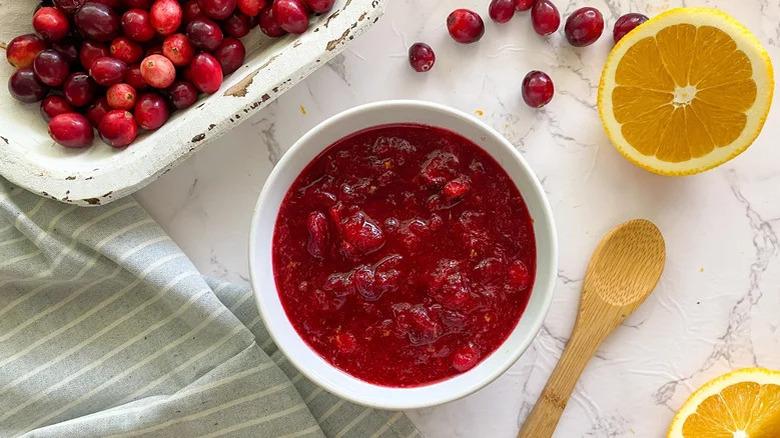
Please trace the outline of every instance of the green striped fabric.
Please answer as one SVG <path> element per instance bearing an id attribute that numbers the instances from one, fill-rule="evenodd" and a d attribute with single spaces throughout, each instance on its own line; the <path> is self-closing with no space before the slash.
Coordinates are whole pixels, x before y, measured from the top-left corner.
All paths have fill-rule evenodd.
<path id="1" fill-rule="evenodd" d="M 202 277 L 187 258 L 133 199 L 127 198 L 99 208 L 77 208 L 33 195 L 0 178 L 0 437 L 322 437 L 412 437 L 420 434 L 402 413 L 381 411 L 354 405 L 322 390 L 302 376 L 273 344 L 260 319 L 250 290 Z"/>

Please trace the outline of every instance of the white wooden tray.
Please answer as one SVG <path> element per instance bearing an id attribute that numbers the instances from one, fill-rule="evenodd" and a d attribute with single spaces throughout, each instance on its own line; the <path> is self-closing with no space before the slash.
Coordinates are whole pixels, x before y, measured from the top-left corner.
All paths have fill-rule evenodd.
<path id="1" fill-rule="evenodd" d="M 46 123 L 40 118 L 38 104 L 22 104 L 11 97 L 5 85 L 14 69 L 3 60 L 0 64 L 0 140 L 0 174 L 14 183 L 36 193 L 59 201 L 81 205 L 101 205 L 130 194 L 148 184 L 196 152 L 207 143 L 246 119 L 343 50 L 344 46 L 371 26 L 383 14 L 385 0 L 337 0 L 333 11 L 313 19 L 310 29 L 303 35 L 272 39 L 266 37 L 256 27 L 243 41 L 247 47 L 247 59 L 245 65 L 228 77 L 218 92 L 208 97 L 203 97 L 191 108 L 175 115 L 160 130 L 140 136 L 129 148 L 117 150 L 105 145 L 97 136 L 93 146 L 85 149 L 67 149 L 55 144 L 48 135 Z M 31 19 L 35 2 L 31 1 L 0 2 L 0 42 L 6 43 L 17 35 L 32 32 Z"/>

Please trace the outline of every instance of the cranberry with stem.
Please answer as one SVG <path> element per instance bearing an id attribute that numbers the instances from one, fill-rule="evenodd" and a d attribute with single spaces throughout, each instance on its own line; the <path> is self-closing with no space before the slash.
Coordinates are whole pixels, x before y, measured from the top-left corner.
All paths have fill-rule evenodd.
<path id="1" fill-rule="evenodd" d="M 515 6 L 518 11 L 525 11 L 529 10 L 533 6 L 534 0 L 514 0 Z"/>
<path id="2" fill-rule="evenodd" d="M 237 0 L 237 8 L 243 13 L 249 16 L 257 16 L 265 8 L 267 4 L 267 0 Z"/>
<path id="3" fill-rule="evenodd" d="M 100 121 L 98 127 L 98 132 L 102 140 L 111 147 L 118 148 L 126 147 L 134 141 L 137 135 L 138 127 L 134 118 L 130 112 L 123 110 L 112 110 L 105 114 Z"/>
<path id="4" fill-rule="evenodd" d="M 102 57 L 93 61 L 92 65 L 89 71 L 90 74 L 99 85 L 106 86 L 110 86 L 122 82 L 127 68 L 126 64 L 119 60 L 109 57 Z"/>
<path id="5" fill-rule="evenodd" d="M 564 28 L 564 32 L 568 41 L 572 46 L 579 47 L 587 46 L 595 42 L 602 34 L 604 27 L 604 22 L 602 14 L 596 9 L 591 7 L 584 7 L 576 10 L 568 17 Z"/>
<path id="6" fill-rule="evenodd" d="M 193 105 L 197 99 L 198 91 L 191 82 L 184 80 L 182 81 L 177 81 L 167 89 L 166 93 L 173 107 L 178 110 L 185 109 Z"/>
<path id="7" fill-rule="evenodd" d="M 330 11 L 333 7 L 335 0 L 304 0 L 305 4 L 307 5 L 310 10 L 316 13 L 326 13 Z"/>
<path id="8" fill-rule="evenodd" d="M 198 0 L 200 8 L 210 17 L 217 20 L 223 20 L 230 16 L 236 8 L 237 4 L 237 0 Z"/>
<path id="9" fill-rule="evenodd" d="M 152 25 L 159 34 L 164 36 L 176 32 L 182 23 L 183 15 L 183 11 L 177 0 L 156 0 L 152 6 L 149 13 Z"/>
<path id="10" fill-rule="evenodd" d="M 549 0 L 535 0 L 531 10 L 531 16 L 533 27 L 536 33 L 543 36 L 551 34 L 559 28 L 560 24 L 560 15 L 554 4 Z"/>
<path id="11" fill-rule="evenodd" d="M 80 148 L 88 146 L 92 143 L 94 136 L 93 128 L 86 117 L 80 114 L 71 112 L 71 113 L 60 114 L 52 118 L 48 126 L 48 131 L 51 138 L 59 144 L 68 148 Z"/>
<path id="12" fill-rule="evenodd" d="M 144 50 L 141 44 L 126 37 L 118 37 L 111 42 L 109 49 L 111 56 L 127 64 L 133 64 L 141 60 L 144 55 Z"/>
<path id="13" fill-rule="evenodd" d="M 205 51 L 211 52 L 217 49 L 223 40 L 223 34 L 220 28 L 214 21 L 207 19 L 195 20 L 188 24 L 187 29 L 187 36 L 194 47 Z"/>
<path id="14" fill-rule="evenodd" d="M 110 56 L 110 52 L 107 46 L 102 43 L 91 41 L 84 41 L 81 46 L 79 56 L 81 64 L 88 71 L 95 59 Z"/>
<path id="15" fill-rule="evenodd" d="M 32 67 L 26 67 L 16 71 L 9 79 L 8 88 L 11 96 L 20 101 L 26 103 L 36 102 L 42 100 L 50 89 L 38 79 L 35 74 Z"/>
<path id="16" fill-rule="evenodd" d="M 92 101 L 97 93 L 98 89 L 97 85 L 87 73 L 83 72 L 75 72 L 68 76 L 63 85 L 63 93 L 68 102 L 74 106 L 79 107 L 87 105 Z"/>
<path id="17" fill-rule="evenodd" d="M 615 43 L 616 43 L 632 30 L 649 19 L 647 16 L 639 13 L 628 13 L 618 18 L 613 27 L 613 38 Z"/>
<path id="18" fill-rule="evenodd" d="M 467 9 L 456 9 L 449 14 L 446 21 L 448 31 L 452 38 L 456 41 L 463 44 L 469 44 L 480 40 L 484 34 L 485 28 L 483 20 L 477 13 Z"/>
<path id="19" fill-rule="evenodd" d="M 217 50 L 213 54 L 219 63 L 222 69 L 223 75 L 227 75 L 235 71 L 243 65 L 245 59 L 246 51 L 242 42 L 235 38 L 225 38 Z"/>
<path id="20" fill-rule="evenodd" d="M 204 93 L 211 94 L 215 93 L 221 85 L 223 78 L 223 73 L 218 61 L 212 55 L 205 53 L 201 53 L 196 55 L 189 67 L 189 75 L 191 80 L 197 89 Z"/>
<path id="21" fill-rule="evenodd" d="M 274 15 L 273 8 L 269 6 L 261 12 L 260 16 L 259 25 L 262 32 L 266 35 L 270 37 L 275 38 L 281 37 L 287 34 L 287 31 L 280 27 Z"/>
<path id="22" fill-rule="evenodd" d="M 110 41 L 119 35 L 121 26 L 120 22 L 120 18 L 114 10 L 103 4 L 92 2 L 88 2 L 75 13 L 75 22 L 76 26 L 85 37 L 98 41 Z"/>
<path id="23" fill-rule="evenodd" d="M 145 42 L 150 40 L 155 37 L 156 32 L 154 27 L 152 24 L 150 15 L 147 11 L 139 9 L 130 9 L 122 15 L 121 21 L 123 33 L 128 37 L 139 42 Z"/>
<path id="24" fill-rule="evenodd" d="M 114 109 L 132 110 L 135 105 L 136 99 L 136 90 L 131 86 L 125 83 L 120 83 L 111 86 L 106 93 L 106 98 L 109 106 Z"/>
<path id="25" fill-rule="evenodd" d="M 309 19 L 308 10 L 301 0 L 275 0 L 272 6 L 274 15 L 279 26 L 287 32 L 295 34 L 302 34 L 308 29 L 309 23 Z"/>
<path id="26" fill-rule="evenodd" d="M 153 130 L 159 128 L 168 120 L 169 114 L 169 110 L 165 99 L 157 93 L 146 93 L 139 98 L 135 106 L 135 119 L 139 126 L 148 130 Z"/>
<path id="27" fill-rule="evenodd" d="M 162 48 L 162 54 L 166 57 L 176 66 L 180 67 L 188 65 L 191 61 L 195 54 L 195 50 L 189 39 L 183 34 L 177 33 L 168 36 L 163 43 Z"/>
<path id="28" fill-rule="evenodd" d="M 31 66 L 37 54 L 46 49 L 46 44 L 38 35 L 32 34 L 27 34 L 18 36 L 11 40 L 6 49 L 6 57 L 9 63 L 16 68 L 23 68 Z"/>
<path id="29" fill-rule="evenodd" d="M 515 13 L 515 5 L 514 0 L 492 0 L 489 6 L 489 15 L 494 22 L 499 23 L 505 23 L 511 20 Z"/>
<path id="30" fill-rule="evenodd" d="M 526 104 L 535 108 L 541 108 L 550 102 L 554 94 L 554 86 L 552 81 L 548 75 L 543 72 L 534 70 L 528 73 L 522 81 L 522 96 Z"/>
<path id="31" fill-rule="evenodd" d="M 66 37 L 70 29 L 70 23 L 67 16 L 63 12 L 56 8 L 52 7 L 43 7 L 34 14 L 33 21 L 33 27 L 38 34 L 44 39 L 50 41 L 57 41 Z"/>
<path id="32" fill-rule="evenodd" d="M 73 108 L 63 96 L 57 95 L 50 95 L 41 101 L 40 110 L 42 118 L 48 123 L 55 116 L 62 114 L 74 112 Z"/>
<path id="33" fill-rule="evenodd" d="M 112 108 L 108 104 L 106 97 L 100 97 L 95 99 L 91 105 L 86 110 L 85 114 L 88 119 L 93 127 L 97 128 L 99 124 L 102 119 Z"/>
<path id="34" fill-rule="evenodd" d="M 162 55 L 150 55 L 141 62 L 141 74 L 146 83 L 156 88 L 166 88 L 174 82 L 176 75 L 176 71 L 174 65 L 169 59 Z"/>
<path id="35" fill-rule="evenodd" d="M 428 45 L 424 43 L 419 42 L 414 44 L 409 48 L 408 55 L 410 64 L 415 71 L 420 72 L 427 72 L 432 68 L 435 62 L 435 54 L 432 48 Z"/>
<path id="36" fill-rule="evenodd" d="M 46 85 L 53 87 L 60 86 L 65 80 L 70 72 L 70 68 L 64 56 L 60 53 L 52 49 L 48 49 L 39 53 L 35 58 L 33 62 L 33 68 L 38 79 Z"/>

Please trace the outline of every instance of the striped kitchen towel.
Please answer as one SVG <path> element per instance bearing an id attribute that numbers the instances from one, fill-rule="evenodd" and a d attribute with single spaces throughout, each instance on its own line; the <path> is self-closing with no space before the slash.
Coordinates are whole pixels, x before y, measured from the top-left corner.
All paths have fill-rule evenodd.
<path id="1" fill-rule="evenodd" d="M 133 199 L 127 198 L 99 208 L 78 208 L 33 195 L 0 178 L 0 437 L 277 437 L 411 437 L 419 434 L 404 414 L 361 407 L 337 398 L 308 381 L 282 356 L 263 327 L 250 290 L 202 277 L 187 258 Z"/>

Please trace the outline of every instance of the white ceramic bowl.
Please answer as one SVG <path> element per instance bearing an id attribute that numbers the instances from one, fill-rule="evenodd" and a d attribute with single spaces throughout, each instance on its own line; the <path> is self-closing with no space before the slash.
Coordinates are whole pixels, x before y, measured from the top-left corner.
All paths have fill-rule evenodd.
<path id="1" fill-rule="evenodd" d="M 465 113 L 437 104 L 418 101 L 384 101 L 364 105 L 343 112 L 321 123 L 297 141 L 274 168 L 263 188 L 254 211 L 250 234 L 249 257 L 251 281 L 263 320 L 273 339 L 290 361 L 305 375 L 326 390 L 362 405 L 391 409 L 410 409 L 441 404 L 467 395 L 483 387 L 507 370 L 528 347 L 540 329 L 551 303 L 557 270 L 557 238 L 551 210 L 541 185 L 532 170 L 513 145 L 486 124 Z M 508 173 L 522 194 L 534 223 L 537 252 L 537 269 L 535 283 L 526 309 L 516 327 L 504 343 L 492 354 L 471 370 L 447 380 L 425 386 L 410 388 L 392 388 L 371 384 L 356 378 L 334 367 L 310 348 L 295 331 L 282 306 L 275 284 L 272 265 L 272 246 L 274 226 L 281 203 L 291 185 L 306 165 L 332 143 L 354 132 L 377 125 L 406 122 L 424 124 L 444 128 L 466 137 L 487 151 Z"/>

